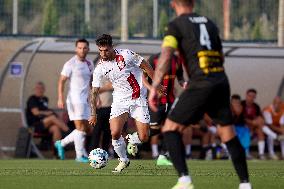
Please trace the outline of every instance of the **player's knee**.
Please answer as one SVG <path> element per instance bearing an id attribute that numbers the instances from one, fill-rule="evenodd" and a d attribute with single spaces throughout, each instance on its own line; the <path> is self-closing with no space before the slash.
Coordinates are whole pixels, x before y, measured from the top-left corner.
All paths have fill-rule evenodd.
<path id="1" fill-rule="evenodd" d="M 147 142 L 149 138 L 149 136 L 147 132 L 143 133 L 139 133 L 139 135 L 138 133 L 140 141 L 143 142 Z"/>
<path id="2" fill-rule="evenodd" d="M 184 128 L 184 126 L 177 123 L 168 119 L 166 119 L 166 121 L 163 127 L 162 128 L 162 132 L 169 132 L 174 131 L 181 132 Z"/>
<path id="3" fill-rule="evenodd" d="M 118 140 L 120 138 L 121 134 L 120 132 L 115 131 L 111 131 L 111 135 L 113 140 Z"/>

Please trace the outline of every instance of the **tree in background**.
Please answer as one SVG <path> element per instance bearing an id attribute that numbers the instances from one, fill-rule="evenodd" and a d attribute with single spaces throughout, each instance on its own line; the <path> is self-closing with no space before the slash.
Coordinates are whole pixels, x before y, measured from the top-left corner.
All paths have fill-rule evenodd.
<path id="1" fill-rule="evenodd" d="M 7 27 L 12 25 L 12 6 L 13 2 L 9 0 L 0 0 L 0 33 L 12 33 L 12 27 Z"/>
<path id="2" fill-rule="evenodd" d="M 47 0 L 44 7 L 43 16 L 42 33 L 45 35 L 58 35 L 58 16 L 57 7 L 55 3 L 55 0 Z"/>
<path id="3" fill-rule="evenodd" d="M 19 34 L 37 35 L 41 34 L 46 35 L 77 36 L 95 37 L 97 35 L 103 33 L 109 33 L 116 37 L 120 37 L 121 25 L 121 0 L 105 1 L 107 0 L 90 0 L 90 23 L 86 25 L 84 15 L 84 0 L 18 0 L 18 28 Z M 231 14 L 230 18 L 231 24 L 231 40 L 274 40 L 277 38 L 278 6 L 279 1 L 263 0 L 231 0 Z M 153 0 L 128 0 L 128 5 L 129 37 L 141 37 L 152 38 L 153 30 Z M 219 26 L 221 35 L 223 35 L 223 0 L 214 0 L 214 4 L 211 0 L 203 0 L 201 1 L 196 1 L 195 11 L 211 18 Z M 12 33 L 13 0 L 0 0 L 0 34 L 8 35 Z M 158 0 L 159 15 L 158 26 L 158 37 L 163 36 L 164 27 L 164 23 L 172 19 L 174 15 L 169 5 L 169 0 Z"/>
<path id="4" fill-rule="evenodd" d="M 167 15 L 165 10 L 163 8 L 160 12 L 158 26 L 158 37 L 162 37 L 164 35 L 165 29 L 169 20 L 168 15 Z"/>
<path id="5" fill-rule="evenodd" d="M 137 0 L 129 0 L 128 5 L 129 11 L 128 15 L 129 23 L 129 37 L 148 37 L 146 38 L 152 37 L 153 25 L 153 4 L 152 0 L 143 1 Z"/>

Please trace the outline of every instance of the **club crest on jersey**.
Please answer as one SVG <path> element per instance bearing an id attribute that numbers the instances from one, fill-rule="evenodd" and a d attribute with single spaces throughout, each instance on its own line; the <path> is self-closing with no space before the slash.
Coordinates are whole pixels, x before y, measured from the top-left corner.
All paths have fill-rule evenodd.
<path id="1" fill-rule="evenodd" d="M 116 55 L 116 61 L 118 66 L 121 71 L 125 66 L 126 65 L 124 59 L 122 55 Z"/>

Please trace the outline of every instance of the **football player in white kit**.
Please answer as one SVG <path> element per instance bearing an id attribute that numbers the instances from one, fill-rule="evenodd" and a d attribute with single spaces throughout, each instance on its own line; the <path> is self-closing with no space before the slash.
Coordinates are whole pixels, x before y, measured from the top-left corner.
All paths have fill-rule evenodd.
<path id="1" fill-rule="evenodd" d="M 89 42 L 85 39 L 78 39 L 76 42 L 76 55 L 74 56 L 64 64 L 58 84 L 58 108 L 64 108 L 64 85 L 69 78 L 69 89 L 66 101 L 67 110 L 68 110 L 69 119 L 74 121 L 75 125 L 75 129 L 67 136 L 63 139 L 55 142 L 55 146 L 58 152 L 60 159 L 64 159 L 64 146 L 72 142 L 74 142 L 75 149 L 76 153 L 76 161 L 81 162 L 88 162 L 88 155 L 85 148 L 85 143 L 86 133 L 90 128 L 88 122 L 90 115 L 90 107 L 88 101 L 88 97 L 91 86 L 92 73 L 94 69 L 94 65 L 90 60 L 86 59 L 87 54 L 89 51 Z"/>
<path id="2" fill-rule="evenodd" d="M 126 150 L 126 144 L 121 134 L 123 127 L 129 116 L 135 119 L 135 122 L 137 127 L 137 131 L 131 135 L 127 135 L 129 145 L 128 151 L 134 156 L 137 152 L 137 145 L 148 140 L 149 124 L 150 119 L 149 115 L 147 97 L 147 90 L 142 83 L 142 78 L 143 70 L 151 79 L 153 76 L 153 69 L 141 56 L 130 50 L 126 49 L 113 49 L 112 36 L 105 34 L 98 37 L 96 41 L 101 58 L 93 73 L 92 89 L 90 94 L 91 112 L 91 116 L 89 120 L 90 124 L 95 125 L 96 121 L 96 100 L 101 84 L 102 77 L 104 77 L 111 81 L 114 90 L 113 93 L 113 102 L 111 107 L 110 122 L 110 126 L 112 138 L 112 144 L 116 153 L 119 157 L 119 163 L 113 172 L 120 172 L 129 165 L 130 161 L 127 157 Z"/>

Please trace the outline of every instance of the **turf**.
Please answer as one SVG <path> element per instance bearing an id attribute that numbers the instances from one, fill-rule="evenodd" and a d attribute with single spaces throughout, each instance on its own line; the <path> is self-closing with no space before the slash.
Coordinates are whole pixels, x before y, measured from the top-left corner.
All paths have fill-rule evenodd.
<path id="1" fill-rule="evenodd" d="M 168 166 L 164 167 L 160 167 L 155 166 L 155 161 L 149 160 L 132 160 L 130 167 L 120 174 L 114 174 L 110 171 L 117 165 L 117 160 L 111 160 L 106 167 L 100 170 L 93 169 L 87 164 L 77 163 L 72 160 L 61 161 L 57 160 L 0 160 L 0 189 L 31 189 L 35 188 L 46 189 L 82 189 L 129 189 L 160 189 L 171 188 L 176 182 L 177 177 L 173 168 Z M 199 161 L 193 160 L 188 162 L 196 189 L 238 189 L 238 180 L 231 165 L 230 161 Z M 277 189 L 284 189 L 284 161 L 250 161 L 249 164 L 251 181 L 255 189 L 266 189 L 270 188 Z"/>

